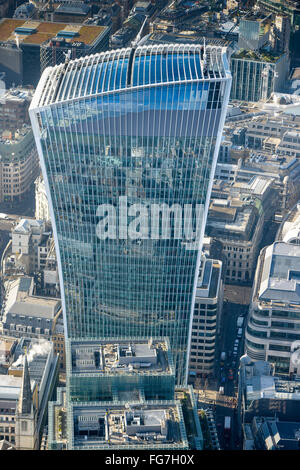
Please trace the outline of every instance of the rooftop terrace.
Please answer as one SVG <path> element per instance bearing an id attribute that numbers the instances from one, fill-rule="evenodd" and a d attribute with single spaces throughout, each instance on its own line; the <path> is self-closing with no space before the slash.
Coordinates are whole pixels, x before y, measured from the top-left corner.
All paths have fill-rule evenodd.
<path id="1" fill-rule="evenodd" d="M 124 448 L 173 449 L 187 449 L 188 445 L 181 407 L 177 402 L 151 402 L 153 403 L 135 404 L 126 404 L 124 405 L 112 404 L 108 407 L 97 404 L 91 405 L 78 404 L 72 406 L 72 449 L 93 449 L 110 448 L 115 447 L 120 449 Z"/>
<path id="2" fill-rule="evenodd" d="M 233 54 L 233 58 L 243 59 L 247 60 L 252 60 L 260 62 L 265 61 L 263 62 L 274 63 L 281 57 L 279 55 L 275 55 L 269 52 L 265 51 L 260 51 L 259 54 L 252 50 L 241 49 Z"/>
<path id="3" fill-rule="evenodd" d="M 72 360 L 72 373 L 76 374 L 97 373 L 100 375 L 105 374 L 118 374 L 131 373 L 135 374 L 152 373 L 172 373 L 173 367 L 169 353 L 169 346 L 167 340 L 144 340 L 113 340 L 85 341 L 71 341 L 70 349 Z"/>
<path id="4" fill-rule="evenodd" d="M 106 28 L 103 26 L 84 26 L 76 24 L 42 22 L 33 20 L 15 19 L 10 19 L 4 18 L 0 23 L 0 40 L 5 42 L 9 41 L 15 43 L 16 41 L 16 36 L 15 31 L 18 27 L 18 43 L 26 45 L 40 45 L 57 35 L 61 31 L 66 31 L 79 33 L 74 38 L 70 38 L 70 42 L 79 41 L 89 45 L 93 44 Z M 24 34 L 21 33 L 23 29 Z"/>

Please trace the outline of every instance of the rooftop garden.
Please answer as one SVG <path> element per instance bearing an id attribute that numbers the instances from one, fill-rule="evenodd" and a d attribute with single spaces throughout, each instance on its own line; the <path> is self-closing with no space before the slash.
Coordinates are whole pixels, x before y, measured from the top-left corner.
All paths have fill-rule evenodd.
<path id="1" fill-rule="evenodd" d="M 245 59 L 249 59 L 257 61 L 261 61 L 273 63 L 277 61 L 278 60 L 280 56 L 265 50 L 261 50 L 257 52 L 253 50 L 250 50 L 242 49 L 232 55 L 234 58 Z"/>

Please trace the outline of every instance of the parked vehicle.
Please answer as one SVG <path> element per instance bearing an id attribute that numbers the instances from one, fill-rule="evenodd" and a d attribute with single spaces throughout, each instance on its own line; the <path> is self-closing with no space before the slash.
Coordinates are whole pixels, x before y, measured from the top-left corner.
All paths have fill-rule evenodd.
<path id="1" fill-rule="evenodd" d="M 230 439 L 231 431 L 231 417 L 229 416 L 225 416 L 224 421 L 224 438 L 228 441 Z"/>

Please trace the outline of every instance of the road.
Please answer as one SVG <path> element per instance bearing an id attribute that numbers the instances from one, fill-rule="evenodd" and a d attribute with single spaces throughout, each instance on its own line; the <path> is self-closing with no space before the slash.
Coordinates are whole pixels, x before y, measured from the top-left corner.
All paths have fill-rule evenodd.
<path id="1" fill-rule="evenodd" d="M 219 395 L 215 393 L 216 401 L 210 400 L 210 405 L 214 410 L 217 429 L 220 445 L 222 449 L 235 450 L 241 449 L 241 444 L 239 441 L 237 419 L 236 408 L 228 403 L 222 403 L 220 399 L 226 400 L 230 403 L 230 397 L 237 397 L 238 370 L 239 364 L 239 358 L 244 354 L 244 331 L 249 305 L 251 288 L 247 288 L 240 286 L 226 286 L 226 295 L 223 307 L 223 311 L 221 323 L 221 331 L 217 341 L 216 359 L 216 373 L 217 383 L 215 387 L 218 391 L 220 386 L 224 387 L 224 395 L 218 399 Z M 237 353 L 234 356 L 234 343 L 237 338 L 237 319 L 240 315 L 244 317 L 243 330 L 243 336 L 239 340 Z M 224 437 L 224 422 L 225 416 L 231 416 L 231 434 L 228 442 Z M 226 352 L 226 360 L 222 364 L 220 357 L 222 351 Z M 242 303 L 237 303 L 233 301 L 228 301 L 228 299 L 242 299 Z M 211 395 L 206 390 L 206 398 Z M 202 400 L 200 394 L 198 399 Z"/>

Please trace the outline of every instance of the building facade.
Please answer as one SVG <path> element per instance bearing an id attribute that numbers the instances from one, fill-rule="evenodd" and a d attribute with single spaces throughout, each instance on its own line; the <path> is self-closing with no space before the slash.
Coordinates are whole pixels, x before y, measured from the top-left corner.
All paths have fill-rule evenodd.
<path id="1" fill-rule="evenodd" d="M 215 370 L 216 340 L 219 328 L 223 302 L 223 283 L 221 278 L 222 270 L 222 261 L 203 258 L 197 288 L 193 321 L 191 342 L 190 365 L 190 375 L 196 375 L 204 377 L 214 376 Z"/>
<path id="2" fill-rule="evenodd" d="M 212 182 L 228 100 L 231 79 L 224 47 L 177 45 L 142 46 L 103 53 L 45 70 L 31 105 L 30 112 L 45 181 L 53 224 L 57 252 L 66 330 L 69 338 L 134 336 L 169 336 L 179 383 L 184 381 L 187 373 L 189 341 L 201 247 Z M 166 232 L 155 225 L 166 208 L 173 213 Z M 182 238 L 182 223 L 178 210 L 186 204 L 189 208 L 186 213 L 187 230 Z M 192 224 L 197 221 L 198 230 L 191 235 Z M 198 217 L 194 213 L 196 206 L 204 209 Z M 53 78 L 57 87 L 51 87 Z"/>
<path id="3" fill-rule="evenodd" d="M 245 336 L 246 351 L 249 357 L 254 360 L 265 360 L 272 364 L 277 374 L 287 375 L 300 373 L 299 361 L 295 361 L 293 353 L 297 348 L 300 338 L 299 330 L 300 322 L 300 301 L 298 297 L 298 289 L 299 281 L 297 276 L 300 257 L 300 246 L 292 243 L 276 242 L 262 250 L 258 262 L 248 320 Z"/>
<path id="4" fill-rule="evenodd" d="M 20 88 L 16 88 L 8 89 L 5 93 L 1 98 L 0 103 L 0 131 L 2 132 L 7 130 L 12 131 L 22 128 L 23 124 L 30 124 L 30 121 L 28 111 L 31 99 L 33 95 L 33 90 L 29 88 Z"/>
<path id="5" fill-rule="evenodd" d="M 41 220 L 50 221 L 50 213 L 49 208 L 46 191 L 45 184 L 41 175 L 36 179 L 35 184 L 35 217 L 37 220 Z"/>
<path id="6" fill-rule="evenodd" d="M 19 201 L 25 197 L 29 192 L 38 173 L 38 158 L 31 128 L 25 124 L 19 130 L 3 132 L 0 138 L 0 154 L 1 158 L 0 167 L 0 202 L 10 202 Z"/>
<path id="7" fill-rule="evenodd" d="M 280 91 L 284 88 L 288 73 L 289 67 L 289 60 L 287 52 L 277 57 L 265 52 L 258 54 L 253 51 L 246 51 L 242 49 L 231 56 L 232 83 L 231 96 L 231 100 L 236 100 L 254 102 L 261 100 L 265 100 L 269 98 L 273 92 Z"/>

